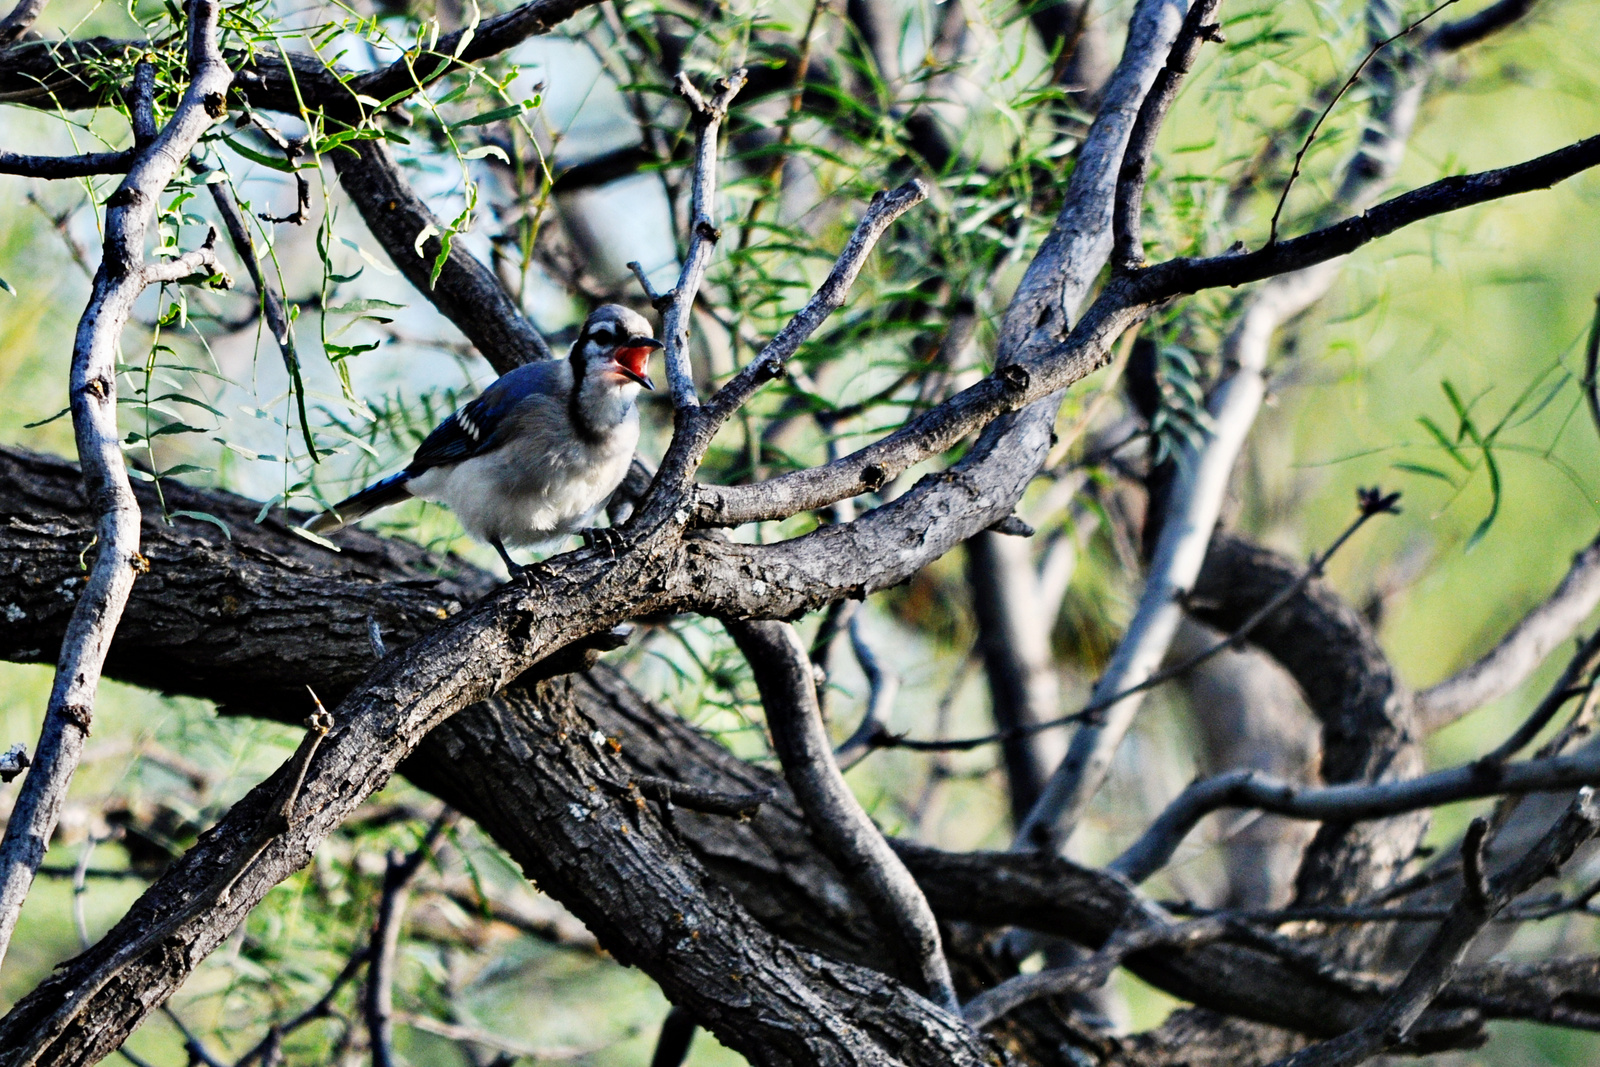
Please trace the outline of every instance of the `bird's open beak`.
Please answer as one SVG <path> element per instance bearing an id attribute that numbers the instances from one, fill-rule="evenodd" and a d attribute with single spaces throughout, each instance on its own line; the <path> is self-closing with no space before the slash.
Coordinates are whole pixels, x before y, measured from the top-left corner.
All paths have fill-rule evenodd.
<path id="1" fill-rule="evenodd" d="M 662 342 L 652 337 L 632 337 L 617 348 L 614 359 L 622 373 L 648 390 L 654 390 L 654 386 L 648 375 L 648 362 L 651 351 L 663 347 Z"/>

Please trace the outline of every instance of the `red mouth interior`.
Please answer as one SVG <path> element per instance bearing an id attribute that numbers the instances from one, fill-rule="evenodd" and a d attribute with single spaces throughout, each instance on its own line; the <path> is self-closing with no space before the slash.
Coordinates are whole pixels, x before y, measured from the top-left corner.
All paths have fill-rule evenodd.
<path id="1" fill-rule="evenodd" d="M 651 350 L 648 346 L 618 348 L 614 357 L 617 362 L 635 374 L 644 377 L 648 377 L 648 363 Z"/>

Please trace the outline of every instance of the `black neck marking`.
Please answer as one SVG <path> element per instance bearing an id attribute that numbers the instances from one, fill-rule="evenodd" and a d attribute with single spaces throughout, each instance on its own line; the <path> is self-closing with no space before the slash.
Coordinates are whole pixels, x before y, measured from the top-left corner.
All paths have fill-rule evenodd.
<path id="1" fill-rule="evenodd" d="M 573 380 L 568 399 L 569 420 L 576 436 L 587 444 L 594 445 L 601 443 L 604 438 L 603 432 L 593 424 L 584 410 L 581 401 L 581 393 L 586 380 L 587 357 L 586 346 L 589 339 L 588 332 L 584 331 L 575 343 L 570 358 Z"/>

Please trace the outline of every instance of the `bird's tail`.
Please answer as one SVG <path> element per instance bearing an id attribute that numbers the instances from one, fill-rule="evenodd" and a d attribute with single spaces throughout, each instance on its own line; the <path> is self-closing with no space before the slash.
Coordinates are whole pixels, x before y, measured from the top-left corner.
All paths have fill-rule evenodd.
<path id="1" fill-rule="evenodd" d="M 306 524 L 303 528 L 314 534 L 323 535 L 336 531 L 375 511 L 404 499 L 410 495 L 406 486 L 411 476 L 409 472 L 403 471 L 379 481 L 338 503 Z"/>

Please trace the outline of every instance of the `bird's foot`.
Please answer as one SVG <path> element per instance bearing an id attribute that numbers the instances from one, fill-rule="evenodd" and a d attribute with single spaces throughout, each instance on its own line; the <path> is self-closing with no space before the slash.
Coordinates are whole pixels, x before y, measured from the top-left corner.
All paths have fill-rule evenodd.
<path id="1" fill-rule="evenodd" d="M 602 551 L 614 558 L 623 546 L 624 542 L 622 536 L 617 529 L 609 528 L 592 528 L 581 531 L 581 536 L 586 547 Z"/>

